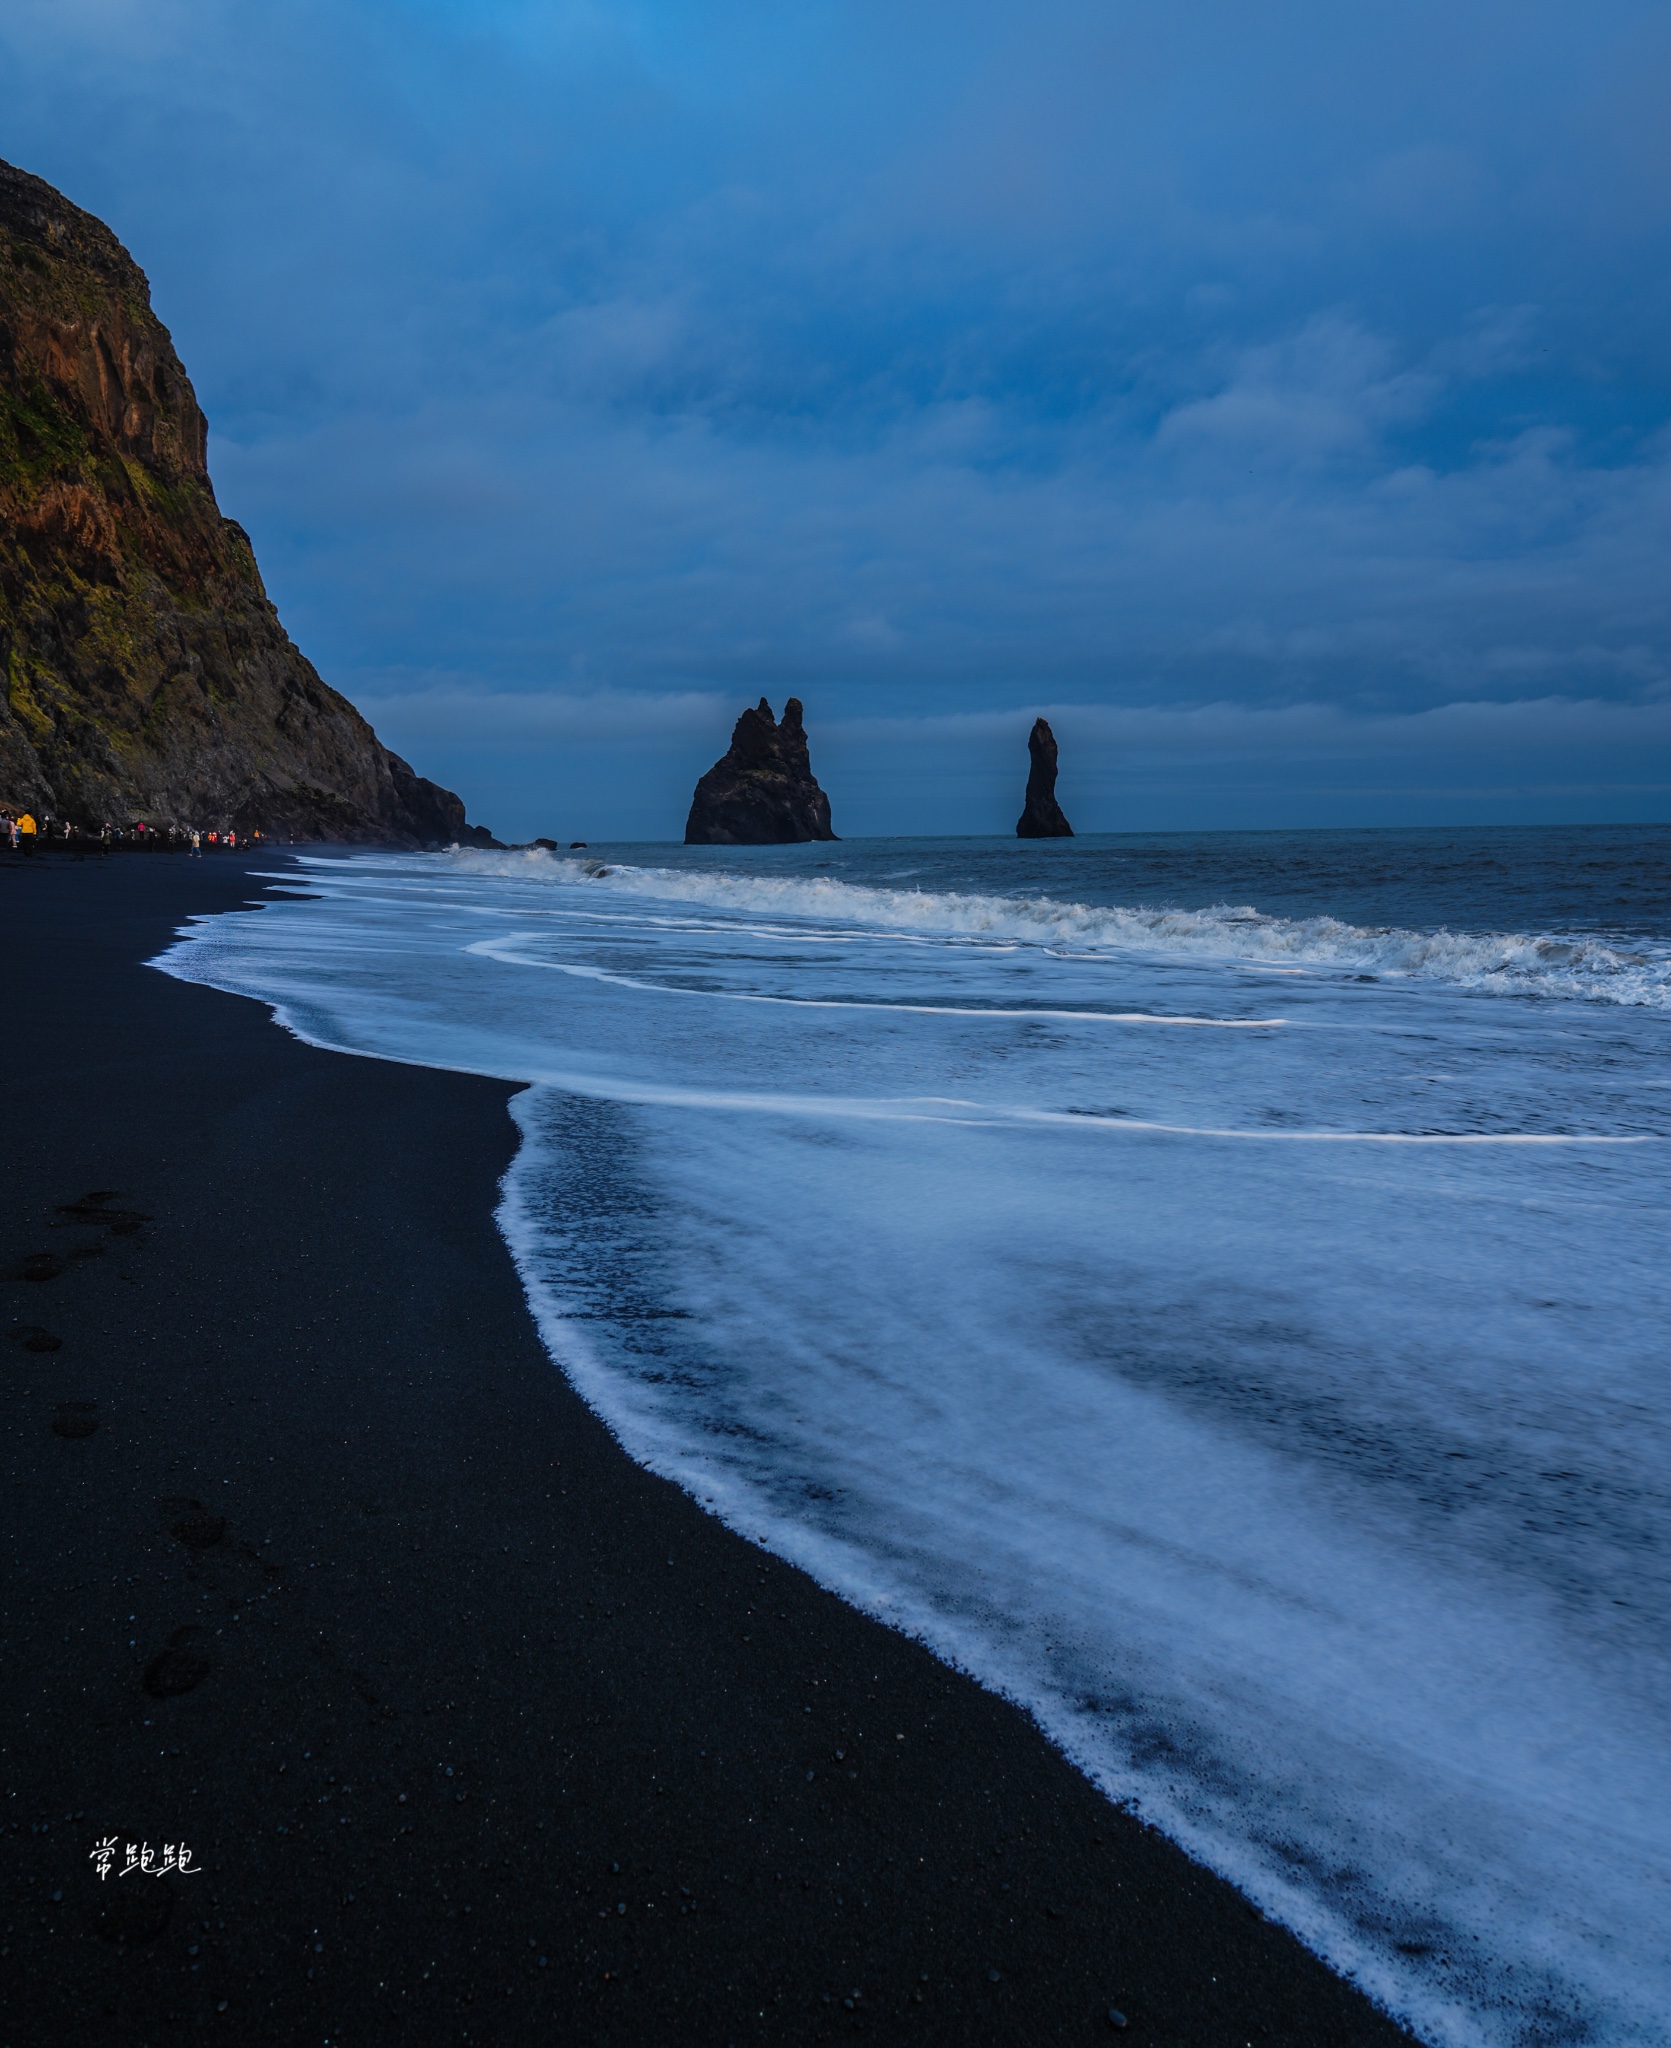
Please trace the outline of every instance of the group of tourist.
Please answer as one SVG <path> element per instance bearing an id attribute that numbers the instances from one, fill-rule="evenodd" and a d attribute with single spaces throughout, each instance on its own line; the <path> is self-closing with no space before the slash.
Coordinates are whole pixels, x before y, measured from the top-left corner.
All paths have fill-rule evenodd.
<path id="1" fill-rule="evenodd" d="M 81 850 L 110 850 L 118 847 L 162 851 L 188 851 L 196 856 L 206 849 L 229 850 L 260 843 L 263 836 L 259 830 L 240 835 L 236 830 L 210 830 L 172 825 L 159 827 L 137 822 L 123 828 L 107 822 L 97 827 L 83 827 L 71 821 L 0 808 L 0 835 L 13 852 L 27 854 L 50 842 Z"/>

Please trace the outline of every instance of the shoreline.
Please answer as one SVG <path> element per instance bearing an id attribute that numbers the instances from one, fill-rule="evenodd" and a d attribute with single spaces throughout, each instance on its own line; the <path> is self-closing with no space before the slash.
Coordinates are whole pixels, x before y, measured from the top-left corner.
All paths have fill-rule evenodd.
<path id="1" fill-rule="evenodd" d="M 4 1597 L 13 1664 L 6 2039 L 454 2041 L 751 2041 L 875 2038 L 1065 2042 L 1119 2037 L 1164 2048 L 1392 2044 L 1410 2038 L 1223 1882 L 1099 1795 L 1023 1713 L 716 1522 L 682 1491 L 633 1464 L 545 1354 L 493 1213 L 516 1142 L 510 1084 L 313 1049 L 273 1025 L 267 1007 L 144 968 L 186 916 L 260 899 L 251 869 L 288 858 L 267 847 L 254 857 L 94 862 L 44 851 L 0 866 L 12 972 L 4 1070 L 10 1146 L 0 1270 L 48 1252 L 63 1270 L 3 1287 L 16 1560 Z M 101 1837 L 192 1846 L 200 1874 L 98 1879 L 87 1853 Z M 104 1189 L 136 1229 L 60 1210 Z M 48 1327 L 63 1348 L 32 1353 L 10 1340 L 15 1324 Z"/>

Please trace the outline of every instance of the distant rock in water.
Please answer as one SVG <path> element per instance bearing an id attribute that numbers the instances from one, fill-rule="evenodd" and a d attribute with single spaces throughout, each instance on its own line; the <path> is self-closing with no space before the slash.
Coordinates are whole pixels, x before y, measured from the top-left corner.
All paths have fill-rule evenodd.
<path id="1" fill-rule="evenodd" d="M 686 844 L 742 845 L 834 841 L 829 802 L 811 770 L 800 700 L 788 698 L 781 723 L 775 722 L 767 699 L 738 717 L 728 752 L 698 782 L 684 833 Z"/>
<path id="2" fill-rule="evenodd" d="M 152 311 L 146 278 L 109 229 L 35 176 L 0 162 L 0 663 L 9 686 L 0 698 L 0 805 L 81 825 L 193 826 L 286 838 L 421 845 L 497 843 L 466 823 L 464 804 L 382 746 L 364 717 L 327 685 L 289 639 L 265 593 L 247 534 L 219 512 L 206 467 L 206 423 L 168 333 Z"/>
<path id="3" fill-rule="evenodd" d="M 1024 810 L 1016 828 L 1017 837 L 1026 838 L 1074 837 L 1072 829 L 1056 800 L 1055 791 L 1058 769 L 1058 748 L 1051 728 L 1044 718 L 1038 717 L 1032 729 L 1028 743 L 1031 765 L 1026 789 Z"/>

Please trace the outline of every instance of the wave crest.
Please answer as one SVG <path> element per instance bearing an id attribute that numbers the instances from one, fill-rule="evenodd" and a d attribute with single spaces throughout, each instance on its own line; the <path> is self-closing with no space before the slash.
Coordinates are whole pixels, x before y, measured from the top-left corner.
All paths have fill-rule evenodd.
<path id="1" fill-rule="evenodd" d="M 1500 933 L 1357 926 L 1329 916 L 1290 919 L 1224 903 L 1202 909 L 1086 904 L 1036 896 L 996 896 L 852 884 L 835 878 L 704 872 L 539 854 L 455 856 L 472 871 L 517 879 L 588 884 L 609 893 L 703 908 L 743 918 L 767 918 L 944 943 L 1036 945 L 1054 951 L 1176 957 L 1313 971 L 1437 980 L 1467 988 L 1657 1008 L 1671 1008 L 1671 949 L 1659 941 L 1593 933 Z"/>

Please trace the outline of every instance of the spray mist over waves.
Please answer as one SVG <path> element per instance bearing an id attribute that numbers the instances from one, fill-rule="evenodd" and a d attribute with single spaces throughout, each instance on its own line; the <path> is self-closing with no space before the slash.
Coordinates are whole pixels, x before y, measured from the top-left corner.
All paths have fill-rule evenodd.
<path id="1" fill-rule="evenodd" d="M 455 856 L 467 871 L 525 882 L 543 877 L 565 886 L 584 880 L 603 891 L 744 917 L 816 921 L 825 937 L 846 925 L 866 933 L 985 945 L 1020 944 L 1073 953 L 1132 953 L 1305 970 L 1428 979 L 1468 988 L 1671 1009 L 1671 948 L 1649 941 L 1574 933 L 1430 932 L 1354 925 L 1329 916 L 1290 919 L 1224 903 L 1201 909 L 1112 905 L 856 884 L 829 877 L 708 873 L 562 857 L 540 852 Z"/>

